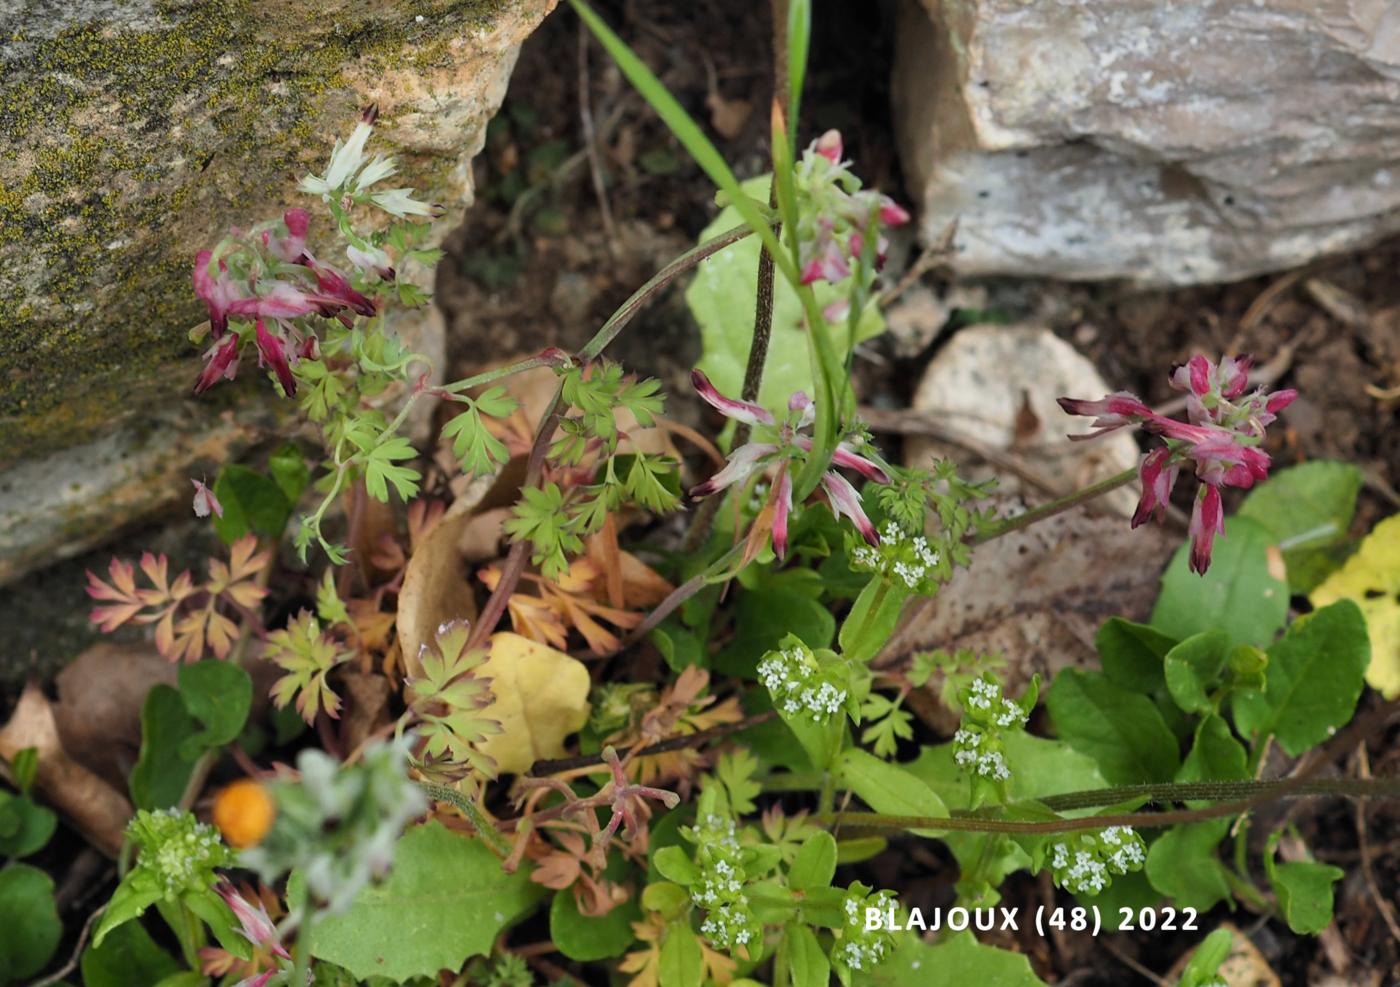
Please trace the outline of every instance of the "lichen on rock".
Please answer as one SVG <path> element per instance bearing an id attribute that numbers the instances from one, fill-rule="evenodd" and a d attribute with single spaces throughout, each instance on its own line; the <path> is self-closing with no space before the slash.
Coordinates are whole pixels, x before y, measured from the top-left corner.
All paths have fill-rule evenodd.
<path id="1" fill-rule="evenodd" d="M 423 245 L 432 247 L 458 222 L 472 198 L 470 160 L 482 147 L 486 122 L 500 105 L 520 44 L 557 0 L 330 0 L 311 6 L 268 0 L 76 0 L 66 3 L 0 1 L 0 245 L 0 478 L 19 461 L 59 452 L 135 425 L 185 389 L 172 379 L 195 379 L 199 355 L 187 335 L 205 316 L 189 285 L 192 257 L 232 227 L 274 217 L 298 200 L 297 179 L 322 164 L 335 137 L 347 134 L 363 106 L 378 104 L 377 150 L 398 156 L 403 183 L 446 208 Z M 394 326 L 410 338 L 424 326 L 405 323 Z M 333 231 L 312 227 L 312 237 L 326 243 Z M 15 548 L 0 538 L 0 556 Z"/>
<path id="2" fill-rule="evenodd" d="M 447 230 L 471 199 L 469 161 L 500 98 L 519 43 L 553 4 L 548 0 L 489 0 L 318 4 L 314 7 L 256 0 L 87 0 L 66 5 L 30 3 L 0 28 L 6 38 L 0 59 L 0 315 L 6 328 L 0 339 L 0 464 L 28 449 L 81 441 L 109 423 L 118 407 L 134 411 L 146 400 L 129 401 L 127 388 L 152 368 L 193 354 L 185 333 L 202 315 L 187 285 L 190 257 L 229 226 L 277 214 L 292 199 L 296 179 L 324 156 L 333 137 L 348 128 L 362 104 L 380 102 L 383 149 L 400 156 L 406 181 L 450 208 L 440 225 Z M 100 396 L 82 416 L 49 414 L 80 393 Z"/>

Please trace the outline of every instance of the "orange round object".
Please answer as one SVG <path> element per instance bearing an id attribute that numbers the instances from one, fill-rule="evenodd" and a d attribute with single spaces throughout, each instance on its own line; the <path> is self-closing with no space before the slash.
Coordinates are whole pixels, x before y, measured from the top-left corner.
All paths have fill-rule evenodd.
<path id="1" fill-rule="evenodd" d="M 223 788 L 216 797 L 213 808 L 213 820 L 229 845 L 240 849 L 253 846 L 260 842 L 269 830 L 276 815 L 275 804 L 264 786 L 250 779 L 241 779 Z"/>

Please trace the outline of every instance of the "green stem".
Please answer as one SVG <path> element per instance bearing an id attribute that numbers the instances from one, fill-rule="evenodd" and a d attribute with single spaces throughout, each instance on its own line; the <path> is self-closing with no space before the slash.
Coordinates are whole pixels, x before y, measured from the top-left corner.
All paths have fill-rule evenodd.
<path id="1" fill-rule="evenodd" d="M 314 920 L 314 913 L 308 904 L 292 949 L 293 959 L 292 973 L 288 983 L 294 987 L 301 987 L 306 983 L 311 961 L 311 943 Z"/>
<path id="2" fill-rule="evenodd" d="M 835 799 L 836 781 L 834 772 L 829 769 L 823 773 L 818 805 L 818 816 L 827 816 L 833 812 Z"/>
<path id="3" fill-rule="evenodd" d="M 440 392 L 456 394 L 516 374 L 540 367 L 554 366 L 556 361 L 548 357 L 536 356 L 484 372 L 444 385 L 436 390 Z"/>
<path id="4" fill-rule="evenodd" d="M 1134 467 L 1032 509 L 995 522 L 965 539 L 969 544 L 978 545 L 1002 536 L 1063 512 L 1077 505 L 1133 482 L 1138 477 L 1138 469 Z"/>
<path id="5" fill-rule="evenodd" d="M 642 623 L 631 632 L 618 650 L 623 650 L 643 638 L 684 602 L 724 573 L 734 560 L 741 557 L 745 546 L 741 543 L 730 548 L 702 571 L 675 589 L 655 608 L 649 613 Z"/>
<path id="6" fill-rule="evenodd" d="M 420 786 L 429 797 L 436 801 L 447 802 L 462 812 L 481 838 L 496 855 L 502 858 L 509 856 L 511 847 L 498 830 L 486 817 L 474 800 L 450 786 L 429 782 L 419 782 Z"/>
<path id="7" fill-rule="evenodd" d="M 891 586 L 891 582 L 882 576 L 876 576 L 879 580 L 879 585 L 870 604 L 862 618 L 858 632 L 848 640 L 856 643 L 856 650 L 860 652 L 860 656 L 868 661 L 876 653 L 872 650 L 867 656 L 866 635 L 872 624 L 876 620 Z M 847 638 L 840 638 L 843 642 Z"/>

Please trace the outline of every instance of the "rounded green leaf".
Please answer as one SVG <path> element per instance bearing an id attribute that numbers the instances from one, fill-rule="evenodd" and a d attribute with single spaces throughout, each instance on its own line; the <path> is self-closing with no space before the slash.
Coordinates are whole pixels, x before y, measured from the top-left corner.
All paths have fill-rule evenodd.
<path id="1" fill-rule="evenodd" d="M 573 891 L 566 888 L 555 892 L 550 911 L 550 929 L 551 939 L 562 954 L 578 962 L 590 962 L 621 956 L 633 942 L 632 922 L 640 920 L 641 914 L 635 902 L 630 900 L 612 909 L 605 915 L 597 917 L 581 915 Z"/>
<path id="2" fill-rule="evenodd" d="M 171 956 L 157 945 L 139 922 L 128 922 L 110 931 L 100 946 L 89 946 L 82 955 L 81 966 L 82 979 L 86 987 L 127 987 L 132 983 L 155 984 L 180 970 L 179 966 Z"/>
<path id="3" fill-rule="evenodd" d="M 54 885 L 48 875 L 39 869 L 23 864 L 11 864 L 0 871 L 0 959 L 0 981 L 25 979 L 35 974 L 47 964 L 56 949 L 62 935 L 62 925 L 58 917 L 53 896 Z"/>
<path id="4" fill-rule="evenodd" d="M 1177 740 L 1152 701 L 1140 694 L 1118 687 L 1101 672 L 1066 669 L 1056 676 L 1046 698 L 1046 703 L 1060 737 L 1071 746 L 1095 759 L 1105 780 L 1114 785 L 1166 781 L 1173 777 L 1180 762 Z"/>

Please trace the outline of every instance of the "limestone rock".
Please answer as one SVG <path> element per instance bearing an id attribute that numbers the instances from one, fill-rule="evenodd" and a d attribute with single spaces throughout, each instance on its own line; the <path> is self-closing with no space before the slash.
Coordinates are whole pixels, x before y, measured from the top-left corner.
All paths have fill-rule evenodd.
<path id="1" fill-rule="evenodd" d="M 74 552 L 123 522 L 148 514 L 186 492 L 167 478 L 200 455 L 213 460 L 257 438 L 258 428 L 228 421 L 228 398 L 188 401 L 199 358 L 186 333 L 206 317 L 190 286 L 191 258 L 233 226 L 272 217 L 303 198 L 294 189 L 300 176 L 323 167 L 334 137 L 348 135 L 362 106 L 379 104 L 374 149 L 398 156 L 402 183 L 447 208 L 426 239 L 433 246 L 460 221 L 473 196 L 470 161 L 483 145 L 486 123 L 501 103 L 520 44 L 557 0 L 328 0 L 309 6 L 263 0 L 80 0 L 69 4 L 0 0 L 0 255 L 0 561 L 0 585 L 50 551 Z M 441 321 L 428 313 L 394 326 L 417 351 L 442 356 Z M 312 238 L 326 237 L 325 221 L 313 221 Z"/>
<path id="2" fill-rule="evenodd" d="M 1096 399 L 1112 391 L 1089 360 L 1047 329 L 1034 326 L 977 325 L 959 330 L 937 353 L 924 372 L 912 400 L 912 409 L 935 421 L 956 437 L 968 439 L 982 447 L 1016 456 L 1043 485 L 1062 495 L 1135 466 L 1140 458 L 1137 444 L 1127 431 L 1118 431 L 1089 442 L 1071 442 L 1066 436 L 1088 432 L 1088 420 L 1066 414 L 1055 401 L 1062 396 Z M 952 457 L 963 463 L 977 459 L 964 448 L 949 448 L 927 437 L 911 436 L 905 441 L 906 464 L 926 467 L 931 457 Z M 1104 496 L 1101 503 L 1121 515 L 1130 515 L 1138 497 L 1132 488 L 1121 488 Z M 1016 490 L 1020 482 L 1003 468 L 975 467 L 965 471 L 976 478 L 997 475 L 1004 490 Z M 1033 495 L 1040 501 L 1049 499 L 1044 489 Z"/>
<path id="3" fill-rule="evenodd" d="M 1133 0 L 1028 3 L 1020 0 L 905 0 L 898 34 L 894 97 L 902 159 L 927 242 L 958 217 L 954 267 L 963 273 L 1033 275 L 1078 279 L 1126 278 L 1149 286 L 1217 282 L 1300 265 L 1315 256 L 1355 248 L 1400 229 L 1400 7 L 1377 0 L 1207 0 L 1185 3 Z"/>

